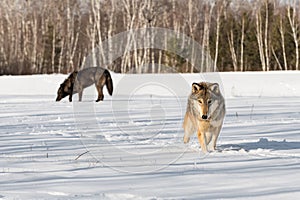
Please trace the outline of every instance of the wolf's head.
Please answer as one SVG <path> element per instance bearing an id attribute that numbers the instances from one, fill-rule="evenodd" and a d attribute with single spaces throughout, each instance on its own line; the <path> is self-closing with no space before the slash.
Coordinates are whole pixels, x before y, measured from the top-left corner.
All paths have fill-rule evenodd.
<path id="1" fill-rule="evenodd" d="M 64 81 L 60 86 L 57 92 L 57 96 L 56 101 L 59 101 L 69 95 L 72 95 L 73 91 L 73 87 L 75 80 L 76 77 L 78 72 L 76 71 L 75 71 L 71 73 L 68 78 L 64 80 Z"/>
<path id="2" fill-rule="evenodd" d="M 199 82 L 201 83 L 193 83 L 192 86 L 192 92 L 191 97 L 196 103 L 197 109 L 200 113 L 201 120 L 210 120 L 212 116 L 211 117 L 212 114 L 216 109 L 218 105 L 218 97 L 220 94 L 219 86 L 218 83 Z"/>
<path id="3" fill-rule="evenodd" d="M 56 101 L 59 101 L 70 94 L 69 91 L 69 89 L 68 84 L 64 84 L 67 82 L 65 80 L 65 82 L 61 84 L 57 92 L 57 96 Z"/>

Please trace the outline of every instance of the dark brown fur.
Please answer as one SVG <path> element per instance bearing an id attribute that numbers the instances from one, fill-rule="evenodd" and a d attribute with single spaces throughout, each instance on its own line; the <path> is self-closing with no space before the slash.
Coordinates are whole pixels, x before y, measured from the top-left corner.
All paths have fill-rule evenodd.
<path id="1" fill-rule="evenodd" d="M 109 94 L 112 95 L 113 91 L 113 84 L 111 76 L 108 70 L 98 67 L 89 67 L 91 68 L 86 68 L 80 71 L 76 71 L 72 72 L 69 76 L 60 86 L 57 92 L 57 96 L 56 101 L 59 101 L 67 96 L 69 96 L 69 100 L 71 103 L 72 99 L 72 95 L 76 93 L 80 94 L 79 95 L 79 101 L 81 101 L 84 88 L 91 86 L 94 83 L 98 93 L 98 97 L 96 101 L 96 102 L 101 101 L 104 99 L 103 90 L 104 85 L 106 85 Z"/>

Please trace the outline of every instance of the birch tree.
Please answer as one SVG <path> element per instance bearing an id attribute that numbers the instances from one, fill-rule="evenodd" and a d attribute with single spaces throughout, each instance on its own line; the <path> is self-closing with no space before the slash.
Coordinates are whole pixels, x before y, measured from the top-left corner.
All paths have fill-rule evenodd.
<path id="1" fill-rule="evenodd" d="M 287 58 L 286 55 L 285 40 L 285 35 L 286 29 L 285 31 L 283 23 L 284 13 L 281 12 L 280 15 L 280 26 L 279 30 L 281 38 L 282 55 L 283 57 L 284 66 L 284 70 L 287 70 L 288 68 Z"/>
<path id="2" fill-rule="evenodd" d="M 211 71 L 211 69 L 210 68 L 214 66 L 210 66 L 211 62 L 210 64 L 209 56 L 206 55 L 210 55 L 209 46 L 209 38 L 210 30 L 211 18 L 213 6 L 207 3 L 204 8 L 204 17 L 205 15 L 203 30 L 202 49 L 204 51 L 201 56 L 202 56 L 201 63 L 201 72 Z"/>
<path id="3" fill-rule="evenodd" d="M 258 44 L 260 58 L 262 67 L 262 71 L 266 71 L 266 63 L 264 49 L 263 29 L 262 15 L 261 12 L 261 6 L 262 5 L 258 4 L 255 13 L 256 31 L 257 42 Z"/>
<path id="4" fill-rule="evenodd" d="M 220 0 L 215 3 L 217 4 L 216 7 L 217 11 L 215 12 L 217 12 L 216 21 L 216 38 L 215 47 L 214 64 L 214 69 L 213 71 L 217 72 L 217 65 L 219 49 L 219 45 L 220 29 L 220 18 L 223 12 L 224 8 L 224 6 L 225 2 L 222 0 Z"/>
<path id="5" fill-rule="evenodd" d="M 299 11 L 297 11 L 297 1 L 295 0 L 293 0 L 292 7 L 289 3 L 287 9 L 287 15 L 290 25 L 292 31 L 292 35 L 294 40 L 295 48 L 295 54 L 296 58 L 295 67 L 296 70 L 299 70 L 299 30 L 299 19 L 297 19 L 297 15 Z"/>

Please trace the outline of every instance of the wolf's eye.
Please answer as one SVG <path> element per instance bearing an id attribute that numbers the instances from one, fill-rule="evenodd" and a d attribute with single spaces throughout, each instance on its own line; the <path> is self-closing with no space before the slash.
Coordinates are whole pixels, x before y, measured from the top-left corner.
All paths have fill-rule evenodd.
<path id="1" fill-rule="evenodd" d="M 198 101 L 201 105 L 203 103 L 202 100 L 198 100 Z"/>
<path id="2" fill-rule="evenodd" d="M 212 100 L 210 98 L 208 101 L 208 104 L 211 104 L 212 102 Z"/>

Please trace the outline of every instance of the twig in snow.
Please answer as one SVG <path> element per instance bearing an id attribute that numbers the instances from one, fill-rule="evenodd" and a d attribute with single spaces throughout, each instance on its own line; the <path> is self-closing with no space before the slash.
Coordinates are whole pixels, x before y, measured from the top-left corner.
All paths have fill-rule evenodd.
<path id="1" fill-rule="evenodd" d="M 85 154 L 89 153 L 89 151 L 85 151 L 87 152 L 82 153 L 75 158 L 75 160 L 77 160 L 82 156 Z"/>

